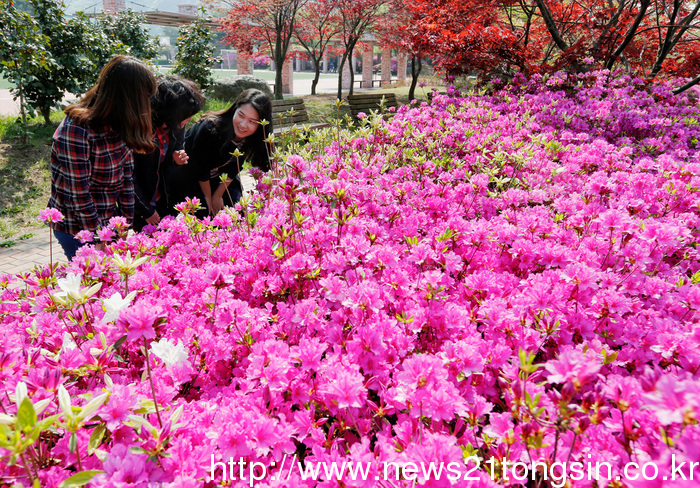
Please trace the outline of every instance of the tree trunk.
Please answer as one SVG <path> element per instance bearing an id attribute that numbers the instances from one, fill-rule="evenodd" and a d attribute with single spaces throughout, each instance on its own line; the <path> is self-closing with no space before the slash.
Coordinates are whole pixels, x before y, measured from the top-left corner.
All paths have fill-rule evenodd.
<path id="1" fill-rule="evenodd" d="M 24 90 L 24 84 L 21 76 L 18 83 L 19 98 L 20 102 L 20 110 L 22 122 L 22 143 L 26 145 L 28 142 L 29 133 L 28 132 L 27 117 L 25 101 Z"/>
<path id="2" fill-rule="evenodd" d="M 668 26 L 665 38 L 659 47 L 656 59 L 649 75 L 647 78 L 653 80 L 661 70 L 664 62 L 669 54 L 681 40 L 682 37 L 690 27 L 692 22 L 697 16 L 700 11 L 700 2 L 697 2 L 692 11 L 676 23 L 676 19 L 678 14 L 678 6 L 674 6 L 674 10 L 671 17 L 671 25 Z"/>
<path id="3" fill-rule="evenodd" d="M 350 78 L 350 83 L 348 95 L 353 95 L 354 79 L 354 72 L 355 66 L 354 68 L 353 63 L 352 52 L 354 48 L 351 48 L 348 57 L 350 69 L 349 68 Z"/>
<path id="4" fill-rule="evenodd" d="M 631 42 L 636 34 L 650 4 L 650 0 L 642 0 L 640 4 L 640 9 L 633 23 L 628 30 L 627 34 L 622 42 L 605 63 L 605 69 L 612 69 L 618 57 L 620 57 L 624 50 Z"/>
<path id="5" fill-rule="evenodd" d="M 417 85 L 419 76 L 421 72 L 422 68 L 422 57 L 413 55 L 412 60 L 411 69 L 412 79 L 408 94 L 409 102 L 415 98 L 415 89 Z"/>
<path id="6" fill-rule="evenodd" d="M 281 28 L 277 32 L 277 36 L 275 42 L 274 60 L 275 62 L 275 79 L 274 98 L 278 100 L 283 99 L 282 82 L 282 76 L 286 53 L 282 53 L 281 32 Z"/>
<path id="7" fill-rule="evenodd" d="M 343 69 L 347 59 L 347 50 L 342 56 L 338 68 L 338 84 L 337 99 L 340 100 L 343 98 L 342 95 L 342 85 Z"/>
<path id="8" fill-rule="evenodd" d="M 540 11 L 546 27 L 553 41 L 560 50 L 560 51 L 564 52 L 570 47 L 563 38 L 557 27 L 551 12 L 543 0 L 536 0 L 535 3 Z"/>
<path id="9" fill-rule="evenodd" d="M 314 58 L 313 58 L 315 70 L 315 75 L 313 81 L 312 79 L 311 91 L 311 95 L 316 95 L 316 89 L 319 81 L 320 75 L 320 63 L 318 59 Z"/>
<path id="10" fill-rule="evenodd" d="M 50 126 L 50 121 L 51 107 L 42 107 L 40 111 L 44 119 L 44 124 L 48 126 L 49 124 Z"/>
<path id="11" fill-rule="evenodd" d="M 280 63 L 276 63 L 275 81 L 274 98 L 278 100 L 283 99 L 282 84 L 282 70 L 284 67 L 284 60 Z"/>

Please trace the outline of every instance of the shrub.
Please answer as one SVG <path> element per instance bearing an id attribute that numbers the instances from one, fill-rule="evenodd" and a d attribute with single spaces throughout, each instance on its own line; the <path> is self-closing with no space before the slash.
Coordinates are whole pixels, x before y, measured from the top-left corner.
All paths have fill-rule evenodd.
<path id="1" fill-rule="evenodd" d="M 425 481 L 420 463 L 441 463 L 458 486 L 504 486 L 504 462 L 541 463 L 536 479 L 559 487 L 562 463 L 580 463 L 584 477 L 568 471 L 571 486 L 590 486 L 585 467 L 604 465 L 600 479 L 628 476 L 627 463 L 655 462 L 661 476 L 696 456 L 699 352 L 700 262 L 698 258 L 700 155 L 689 141 L 698 137 L 698 107 L 661 84 L 646 92 L 639 80 L 609 80 L 606 72 L 518 81 L 489 96 L 435 95 L 431 104 L 402 106 L 391 119 L 368 116 L 353 136 L 331 130 L 314 132 L 308 146 L 262 178 L 254 195 L 234 210 L 200 221 L 193 217 L 194 201 L 181 205 L 181 218 L 163 220 L 157 230 L 115 242 L 104 255 L 85 248 L 71 265 L 58 271 L 40 270 L 23 279 L 25 287 L 3 292 L 0 378 L 10 399 L 0 426 L 16 443 L 5 444 L 4 474 L 21 477 L 32 457 L 17 457 L 24 447 L 51 458 L 54 467 L 37 470 L 43 484 L 57 484 L 76 470 L 99 470 L 92 482 L 99 487 L 125 480 L 156 480 L 169 486 L 194 486 L 224 475 L 214 462 L 245 461 L 247 483 L 264 472 L 272 486 L 316 486 L 312 470 L 323 462 L 357 462 L 368 468 L 366 484 L 342 477 L 347 485 L 379 486 L 387 463 L 416 463 L 421 483 L 448 487 L 447 475 Z"/>

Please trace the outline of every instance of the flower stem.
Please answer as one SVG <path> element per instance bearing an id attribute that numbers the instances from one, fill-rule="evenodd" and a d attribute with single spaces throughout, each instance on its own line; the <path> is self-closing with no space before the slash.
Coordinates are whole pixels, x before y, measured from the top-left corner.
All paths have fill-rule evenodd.
<path id="1" fill-rule="evenodd" d="M 23 452 L 19 456 L 24 468 L 26 471 L 30 481 L 33 485 L 35 478 L 31 472 L 27 463 L 27 462 Z"/>
<path id="2" fill-rule="evenodd" d="M 50 244 L 50 265 L 53 270 L 53 256 L 52 247 L 53 249 L 52 242 L 53 233 L 51 229 L 49 233 L 50 239 L 49 238 Z"/>
<path id="3" fill-rule="evenodd" d="M 153 396 L 156 414 L 158 419 L 159 425 L 162 429 L 162 422 L 159 411 L 158 402 L 156 396 L 156 394 L 151 372 L 150 366 L 150 362 L 148 350 L 148 345 L 145 337 L 143 337 L 146 360 L 146 364 L 149 381 Z"/>

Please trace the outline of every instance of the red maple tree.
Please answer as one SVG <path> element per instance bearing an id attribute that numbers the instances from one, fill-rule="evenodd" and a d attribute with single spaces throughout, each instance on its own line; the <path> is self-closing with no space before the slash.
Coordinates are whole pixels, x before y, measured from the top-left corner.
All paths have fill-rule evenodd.
<path id="1" fill-rule="evenodd" d="M 283 67 L 292 41 L 297 14 L 308 0 L 224 0 L 220 2 L 228 8 L 226 16 L 220 19 L 221 29 L 225 32 L 224 41 L 237 48 L 241 52 L 252 53 L 257 43 L 262 43 L 262 52 L 270 53 L 274 61 L 276 69 L 275 82 L 275 98 L 279 99 L 283 98 L 282 89 L 282 77 Z"/>
<path id="2" fill-rule="evenodd" d="M 338 9 L 340 21 L 340 38 L 344 49 L 339 63 L 338 70 L 341 74 L 338 78 L 338 89 L 337 93 L 338 99 L 342 99 L 342 76 L 343 68 L 347 62 L 352 60 L 353 51 L 365 33 L 374 29 L 380 20 L 388 11 L 387 6 L 391 0 L 336 0 L 335 4 Z M 349 94 L 353 93 L 354 70 L 350 68 L 350 83 Z"/>
<path id="3" fill-rule="evenodd" d="M 295 27 L 296 38 L 314 64 L 315 74 L 311 88 L 311 94 L 315 95 L 320 75 L 320 64 L 323 57 L 327 52 L 330 42 L 339 35 L 341 31 L 339 10 L 334 0 L 310 0 L 299 13 Z"/>
<path id="4" fill-rule="evenodd" d="M 418 28 L 414 11 L 405 3 L 398 0 L 394 0 L 390 5 L 387 13 L 382 19 L 381 24 L 377 26 L 376 33 L 382 45 L 405 53 L 411 57 L 411 83 L 408 96 L 411 101 L 414 97 L 416 87 L 423 67 L 423 58 L 426 57 L 425 45 L 422 41 L 424 33 Z"/>
<path id="5" fill-rule="evenodd" d="M 448 73 L 477 73 L 488 76 L 509 77 L 518 72 L 526 74 L 556 70 L 583 70 L 592 65 L 610 69 L 621 68 L 651 80 L 661 74 L 696 77 L 690 84 L 699 82 L 700 64 L 700 24 L 698 17 L 700 2 L 684 0 L 576 0 L 567 2 L 544 0 L 415 0 L 410 4 L 415 16 L 416 26 L 423 32 L 422 47 L 436 57 L 438 64 Z"/>

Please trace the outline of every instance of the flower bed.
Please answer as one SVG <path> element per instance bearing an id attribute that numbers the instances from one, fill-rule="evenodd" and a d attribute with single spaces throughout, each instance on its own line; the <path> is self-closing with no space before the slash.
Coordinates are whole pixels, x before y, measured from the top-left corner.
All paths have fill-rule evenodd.
<path id="1" fill-rule="evenodd" d="M 385 463 L 416 463 L 416 483 L 433 486 L 489 486 L 517 484 L 502 462 L 541 463 L 532 476 L 542 486 L 608 486 L 608 476 L 634 486 L 627 463 L 657 463 L 660 487 L 680 462 L 699 461 L 700 273 L 697 244 L 700 228 L 700 111 L 683 96 L 673 97 L 665 85 L 645 91 L 638 81 L 595 74 L 516 82 L 489 96 L 436 95 L 431 105 L 401 107 L 390 121 L 370 116 L 352 138 L 329 130 L 312 136 L 310 148 L 261 181 L 256 195 L 235 212 L 202 222 L 191 217 L 192 203 L 184 204 L 179 220 L 164 220 L 152 235 L 136 235 L 113 244 L 105 255 L 84 247 L 71 265 L 54 273 L 47 269 L 22 278 L 27 285 L 2 292 L 0 480 L 29 486 L 35 478 L 45 487 L 90 481 L 90 486 L 215 486 L 233 472 L 242 486 L 413 486 L 410 468 L 386 481 Z M 315 481 L 306 469 L 331 461 L 368 463 L 367 479 Z M 430 461 L 452 468 L 436 479 L 421 472 Z M 575 462 L 585 467 L 581 477 L 569 468 Z M 677 472 L 690 476 L 688 463 Z"/>

